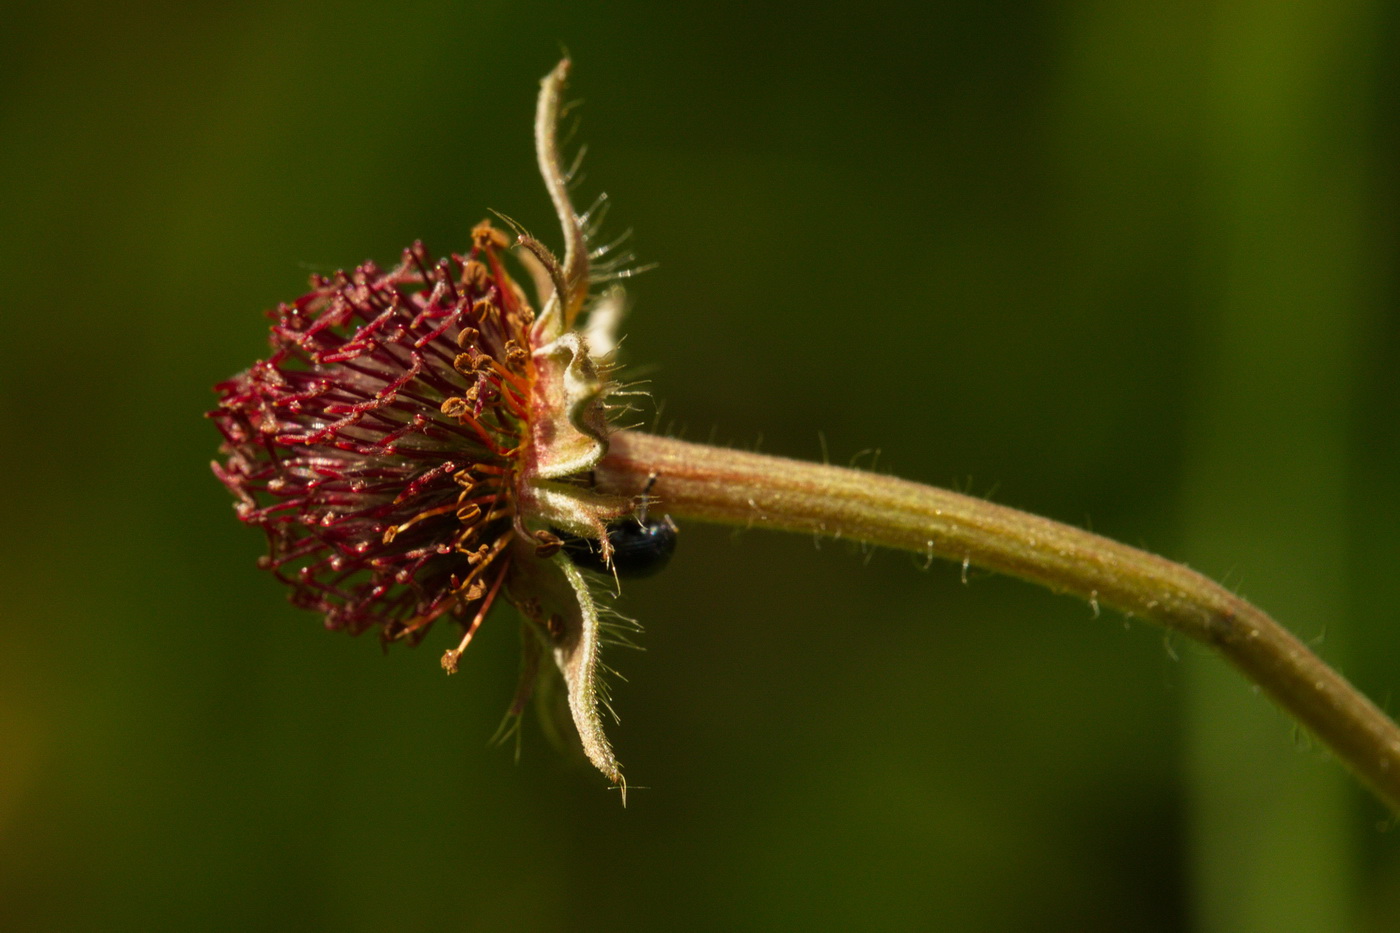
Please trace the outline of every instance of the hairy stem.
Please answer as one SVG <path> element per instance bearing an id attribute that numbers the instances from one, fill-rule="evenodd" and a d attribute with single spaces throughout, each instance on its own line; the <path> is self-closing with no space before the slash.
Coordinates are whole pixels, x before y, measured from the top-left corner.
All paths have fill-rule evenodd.
<path id="1" fill-rule="evenodd" d="M 1213 647 L 1313 733 L 1391 808 L 1400 813 L 1400 727 L 1267 614 L 1209 579 L 1184 566 L 1093 533 L 979 499 L 883 475 L 695 444 L 636 432 L 618 432 L 597 471 L 598 484 L 607 491 L 638 496 L 653 475 L 657 477 L 650 495 L 675 518 L 829 535 L 944 558 L 1019 577 L 1164 626 Z"/>

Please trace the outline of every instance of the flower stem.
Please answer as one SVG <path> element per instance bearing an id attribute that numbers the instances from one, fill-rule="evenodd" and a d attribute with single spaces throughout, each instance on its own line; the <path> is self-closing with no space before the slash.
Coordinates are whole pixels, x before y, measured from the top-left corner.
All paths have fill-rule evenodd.
<path id="1" fill-rule="evenodd" d="M 968 496 L 888 476 L 691 443 L 626 430 L 612 436 L 610 451 L 596 470 L 598 485 L 606 491 L 637 496 L 655 475 L 651 496 L 675 518 L 828 535 L 949 559 L 1023 579 L 1157 623 L 1214 648 L 1313 733 L 1391 808 L 1400 813 L 1400 727 L 1267 614 L 1213 581 L 1184 566 L 1081 529 Z"/>

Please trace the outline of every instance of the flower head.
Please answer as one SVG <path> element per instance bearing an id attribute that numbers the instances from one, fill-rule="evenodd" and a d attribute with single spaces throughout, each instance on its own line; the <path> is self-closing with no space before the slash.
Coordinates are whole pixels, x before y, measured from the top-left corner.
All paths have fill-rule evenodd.
<path id="1" fill-rule="evenodd" d="M 522 711 L 547 650 L 568 686 L 569 706 L 585 752 L 597 767 L 621 785 L 620 769 L 600 726 L 598 669 L 599 613 L 584 575 L 568 561 L 552 528 L 592 537 L 607 549 L 606 523 L 633 510 L 631 501 L 592 490 L 591 471 L 607 450 L 608 357 L 620 299 L 615 290 L 591 299 L 587 217 L 576 214 L 569 200 L 554 138 L 560 97 L 568 67 L 566 60 L 544 79 L 535 124 L 540 166 L 565 232 L 562 262 L 524 232 L 517 235 L 518 254 L 541 292 L 539 313 L 502 263 L 512 241 L 486 221 L 474 228 L 470 251 L 434 260 L 419 242 L 389 271 L 367 262 L 349 273 L 313 277 L 309 293 L 270 312 L 272 353 L 216 388 L 220 404 L 210 414 L 225 439 L 213 471 L 235 497 L 239 519 L 265 530 L 270 549 L 260 563 L 291 588 L 292 603 L 322 613 L 327 627 L 357 634 L 375 628 L 383 641 L 417 643 L 439 619 L 452 619 L 464 630 L 461 643 L 442 657 L 449 673 L 494 603 L 503 596 L 521 611 L 526 632 L 524 675 L 511 713 Z M 589 328 L 573 329 L 586 311 Z"/>
<path id="2" fill-rule="evenodd" d="M 401 264 L 388 273 L 367 262 L 351 273 L 313 279 L 311 292 L 273 312 L 272 355 L 216 388 L 221 404 L 211 415 L 224 435 L 227 460 L 213 470 L 236 497 L 239 518 L 266 530 L 271 550 L 261 563 L 293 588 L 292 602 L 324 613 L 327 627 L 358 633 L 377 627 L 383 640 L 419 640 L 441 614 L 489 603 L 510 560 L 504 556 L 514 512 L 509 479 L 528 424 L 529 377 L 528 330 L 534 314 L 513 282 L 498 269 L 503 236 L 485 223 L 476 230 L 472 252 L 433 262 L 420 244 L 405 250 Z"/>

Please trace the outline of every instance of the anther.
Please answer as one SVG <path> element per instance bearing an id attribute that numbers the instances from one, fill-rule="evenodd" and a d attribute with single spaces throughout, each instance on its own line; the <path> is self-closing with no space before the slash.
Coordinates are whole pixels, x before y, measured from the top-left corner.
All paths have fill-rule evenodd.
<path id="1" fill-rule="evenodd" d="M 487 267 L 482 262 L 471 260 L 464 264 L 462 280 L 465 285 L 473 289 L 479 290 L 485 282 L 489 274 Z"/>
<path id="2" fill-rule="evenodd" d="M 456 356 L 454 360 L 454 369 L 463 374 L 472 374 L 490 366 L 490 358 L 474 346 L 469 346 L 465 352 Z"/>
<path id="3" fill-rule="evenodd" d="M 564 542 L 560 537 L 547 530 L 542 529 L 534 532 L 533 536 L 538 542 L 535 549 L 536 556 L 540 558 L 548 558 L 559 552 Z"/>
<path id="4" fill-rule="evenodd" d="M 506 364 L 512 368 L 517 368 L 523 365 L 529 359 L 529 354 L 514 340 L 508 340 L 505 345 Z"/>
<path id="5" fill-rule="evenodd" d="M 473 228 L 472 233 L 473 243 L 480 248 L 492 248 L 504 250 L 510 244 L 505 234 L 491 226 L 490 221 L 483 221 Z"/>

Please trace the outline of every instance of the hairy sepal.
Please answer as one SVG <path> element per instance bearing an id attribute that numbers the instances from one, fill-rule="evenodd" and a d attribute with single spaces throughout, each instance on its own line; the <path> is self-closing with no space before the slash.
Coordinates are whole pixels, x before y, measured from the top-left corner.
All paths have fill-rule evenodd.
<path id="1" fill-rule="evenodd" d="M 562 554 L 547 559 L 535 558 L 524 562 L 511 585 L 530 595 L 528 599 L 517 602 L 517 606 L 535 625 L 536 632 L 546 640 L 567 691 L 568 708 L 582 748 L 588 760 L 614 784 L 626 789 L 620 767 L 603 728 L 602 713 L 606 699 L 600 672 L 601 627 L 599 610 L 583 573 Z"/>
<path id="2" fill-rule="evenodd" d="M 568 333 L 534 352 L 537 376 L 532 424 L 534 457 L 531 473 L 533 479 L 551 480 L 590 472 L 606 453 L 608 427 L 603 402 L 609 385 L 601 375 L 583 337 L 577 333 Z"/>
<path id="3" fill-rule="evenodd" d="M 610 388 L 581 334 L 569 333 L 535 352 L 537 380 L 533 405 L 531 461 L 525 470 L 522 511 L 531 520 L 574 533 L 596 537 L 605 534 L 606 523 L 631 511 L 631 503 L 624 497 L 600 493 L 578 483 L 579 478 L 588 476 L 608 450 L 608 429 L 604 400 Z"/>

